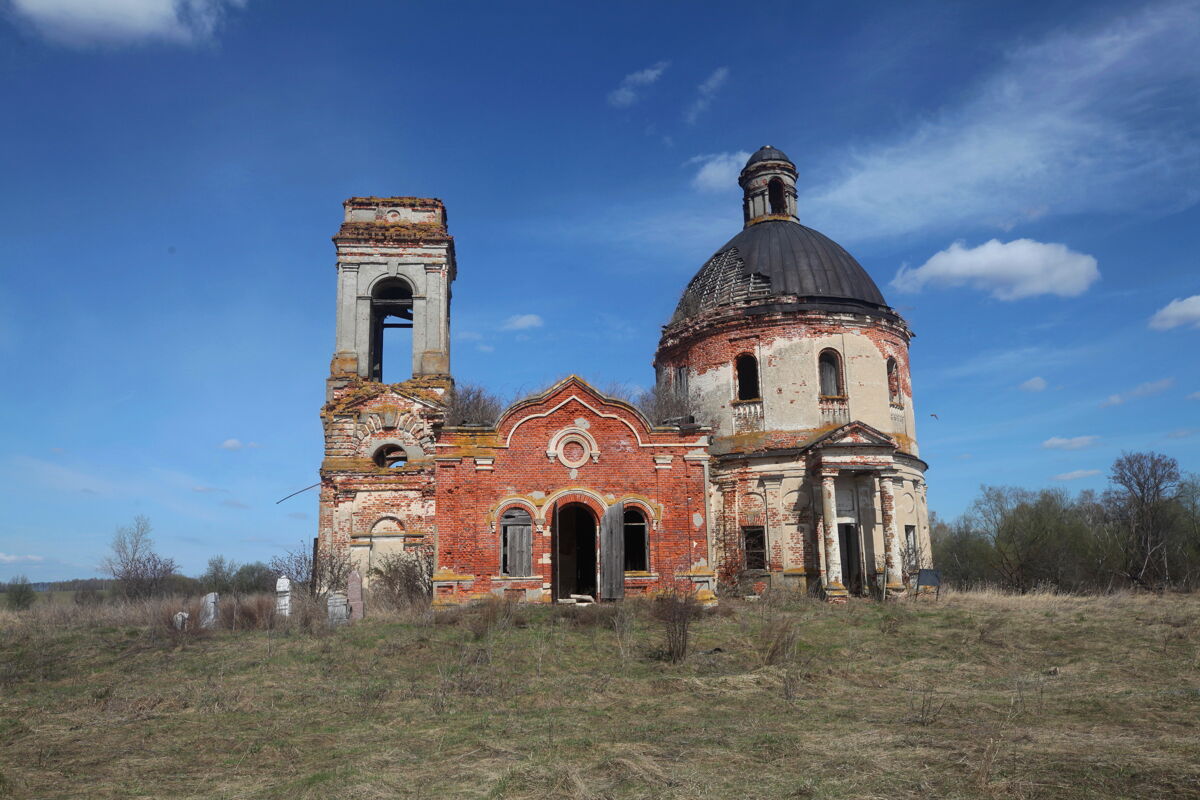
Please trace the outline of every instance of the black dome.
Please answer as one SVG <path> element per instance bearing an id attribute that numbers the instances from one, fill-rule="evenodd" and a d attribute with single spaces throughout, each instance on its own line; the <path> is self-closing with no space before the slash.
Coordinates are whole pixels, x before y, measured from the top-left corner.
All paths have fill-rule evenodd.
<path id="1" fill-rule="evenodd" d="M 748 167 L 756 163 L 764 161 L 782 161 L 792 163 L 790 159 L 781 151 L 771 146 L 767 145 L 760 148 L 750 157 L 745 166 Z"/>
<path id="2" fill-rule="evenodd" d="M 678 321 L 710 308 L 741 300 L 789 295 L 798 296 L 800 305 L 819 306 L 858 307 L 876 311 L 888 311 L 886 303 L 876 284 L 863 268 L 845 249 L 819 232 L 793 221 L 771 220 L 751 225 L 734 237 L 714 254 L 689 283 L 672 319 Z"/>

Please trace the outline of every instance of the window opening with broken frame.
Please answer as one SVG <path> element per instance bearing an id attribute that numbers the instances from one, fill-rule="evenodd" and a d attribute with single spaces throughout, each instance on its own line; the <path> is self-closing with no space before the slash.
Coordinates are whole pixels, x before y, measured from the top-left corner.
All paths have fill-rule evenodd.
<path id="1" fill-rule="evenodd" d="M 765 528 L 760 526 L 743 527 L 744 569 L 749 570 L 767 570 L 766 548 Z"/>

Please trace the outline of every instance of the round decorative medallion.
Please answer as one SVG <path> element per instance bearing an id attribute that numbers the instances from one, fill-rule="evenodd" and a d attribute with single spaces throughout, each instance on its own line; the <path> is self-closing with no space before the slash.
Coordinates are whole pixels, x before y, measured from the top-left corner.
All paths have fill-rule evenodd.
<path id="1" fill-rule="evenodd" d="M 558 460 L 564 465 L 572 469 L 577 468 L 586 464 L 591 454 L 588 442 L 581 437 L 568 435 L 559 442 L 558 449 Z"/>

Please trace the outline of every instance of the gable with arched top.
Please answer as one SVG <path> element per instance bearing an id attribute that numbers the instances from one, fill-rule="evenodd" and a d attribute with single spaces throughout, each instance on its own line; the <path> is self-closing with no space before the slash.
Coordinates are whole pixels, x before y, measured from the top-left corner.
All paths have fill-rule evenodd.
<path id="1" fill-rule="evenodd" d="M 615 420 L 626 426 L 634 436 L 639 445 L 645 444 L 652 430 L 650 423 L 635 407 L 623 401 L 603 395 L 577 376 L 570 376 L 540 395 L 514 404 L 501 415 L 496 427 L 506 446 L 510 446 L 515 433 L 527 423 L 545 418 L 574 403 L 583 410 L 603 419 Z"/>

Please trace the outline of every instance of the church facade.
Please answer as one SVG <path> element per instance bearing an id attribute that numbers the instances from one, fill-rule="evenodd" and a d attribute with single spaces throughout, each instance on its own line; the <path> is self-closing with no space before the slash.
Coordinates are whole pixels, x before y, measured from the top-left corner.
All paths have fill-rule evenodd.
<path id="1" fill-rule="evenodd" d="M 336 242 L 338 275 L 336 341 L 322 417 L 325 434 L 317 547 L 322 552 L 348 554 L 369 582 L 371 567 L 394 553 L 432 553 L 435 601 L 452 603 L 495 594 L 530 602 L 569 601 L 578 596 L 609 600 L 671 587 L 693 588 L 709 599 L 721 585 L 755 592 L 767 585 L 821 593 L 831 599 L 873 593 L 900 594 L 913 570 L 931 565 L 923 463 L 917 450 L 908 355 L 912 333 L 859 263 L 835 242 L 798 222 L 795 166 L 782 152 L 767 146 L 754 153 L 741 173 L 745 227 L 705 263 L 686 288 L 654 357 L 658 393 L 683 413 L 656 421 L 574 376 L 510 407 L 492 425 L 447 426 L 446 411 L 451 392 L 449 310 L 456 263 L 444 205 L 438 200 L 401 197 L 350 198 Z M 382 383 L 383 333 L 393 326 L 412 329 L 412 378 L 400 383 Z"/>

